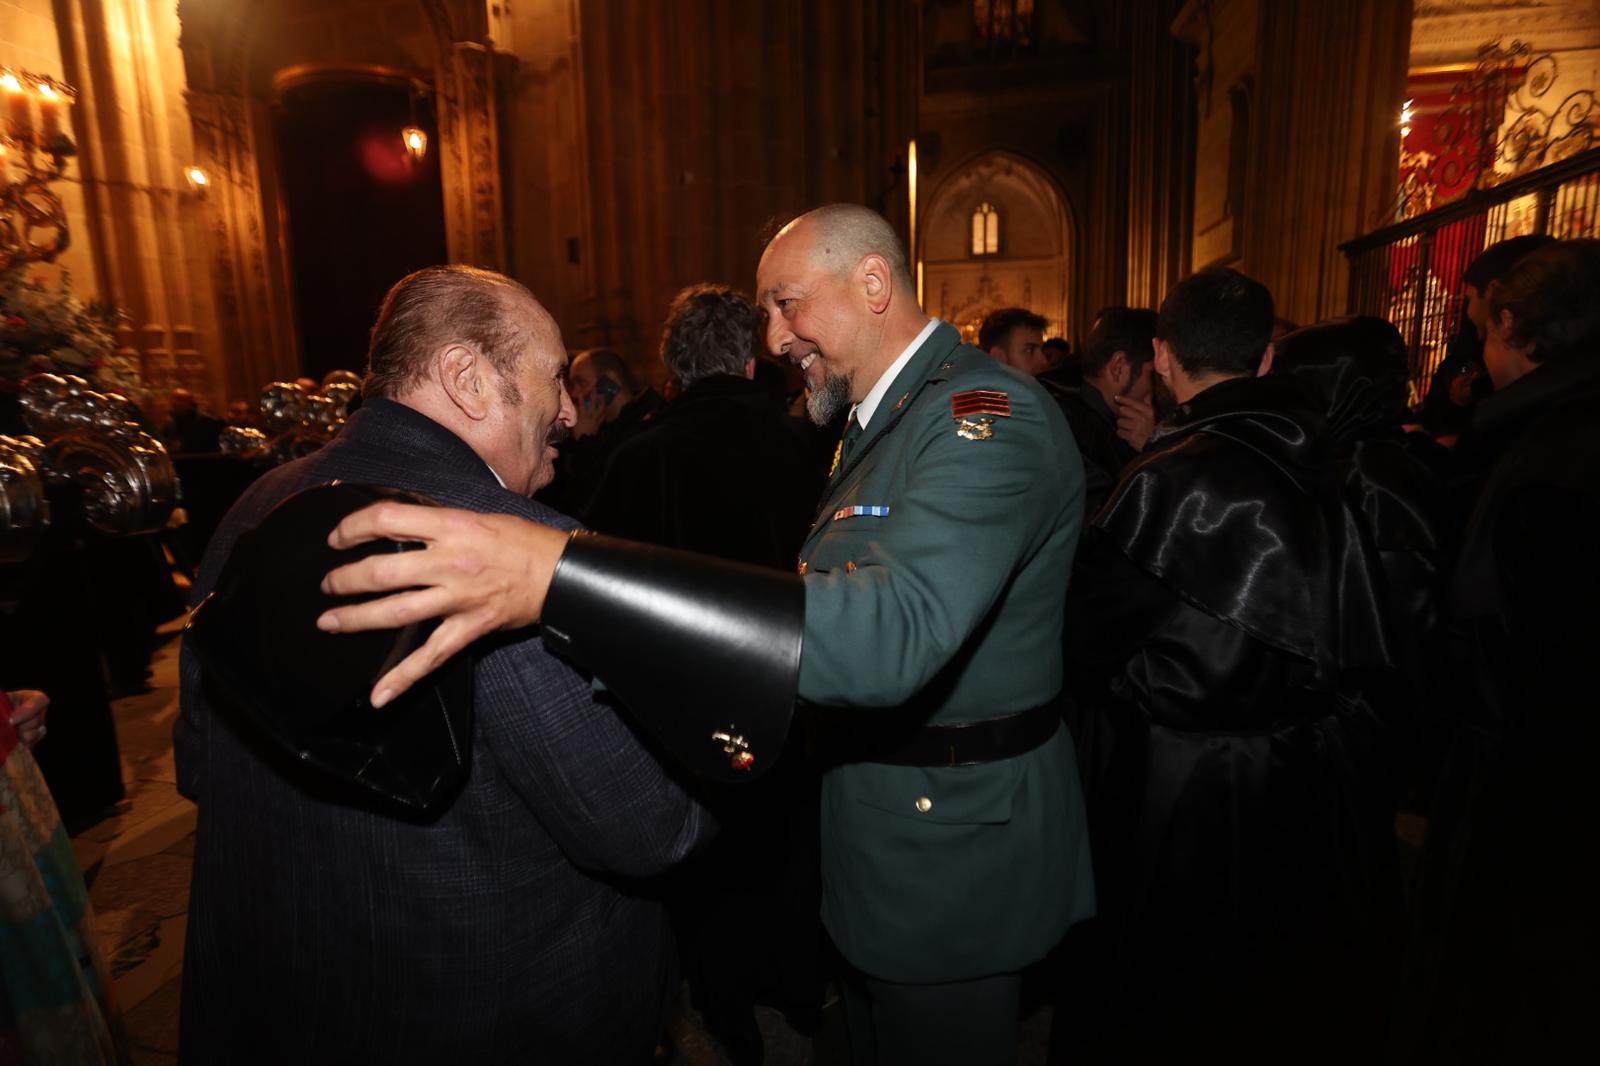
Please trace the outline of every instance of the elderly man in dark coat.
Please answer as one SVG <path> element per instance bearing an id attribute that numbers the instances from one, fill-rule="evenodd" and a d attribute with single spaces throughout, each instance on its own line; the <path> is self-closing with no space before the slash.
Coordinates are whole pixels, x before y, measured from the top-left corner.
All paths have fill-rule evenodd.
<path id="1" fill-rule="evenodd" d="M 477 650 L 470 777 L 451 806 L 432 820 L 404 819 L 330 801 L 299 785 L 292 769 L 220 711 L 194 649 L 185 648 L 176 747 L 180 787 L 199 807 L 181 1028 L 181 1058 L 190 1063 L 615 1063 L 648 1059 L 675 983 L 665 912 L 642 883 L 686 856 L 707 835 L 710 820 L 583 677 L 547 654 L 537 636 L 524 629 Z M 472 511 L 510 514 L 566 530 L 575 524 L 526 498 L 550 478 L 557 442 L 576 417 L 561 380 L 567 359 L 555 324 L 525 289 L 502 276 L 458 266 L 413 273 L 390 290 L 374 330 L 364 404 L 333 443 L 260 479 L 230 512 L 209 549 L 195 588 L 201 598 L 212 588 L 238 537 L 290 494 L 334 479 L 399 487 Z"/>
<path id="2" fill-rule="evenodd" d="M 1069 599 L 1068 649 L 1083 702 L 1105 720 L 1089 800 L 1109 952 L 1099 985 L 1107 1000 L 1067 1023 L 1081 1060 L 1150 1063 L 1190 1059 L 1236 1063 L 1356 1061 L 1382 1040 L 1385 966 L 1399 900 L 1390 788 L 1383 778 L 1391 732 L 1357 678 L 1389 668 L 1378 567 L 1341 495 L 1324 437 L 1326 421 L 1300 385 L 1284 376 L 1257 376 L 1271 364 L 1272 300 L 1263 287 L 1231 270 L 1201 272 L 1177 285 L 1161 306 L 1155 362 L 1180 406 L 1133 462 L 1084 537 Z"/>

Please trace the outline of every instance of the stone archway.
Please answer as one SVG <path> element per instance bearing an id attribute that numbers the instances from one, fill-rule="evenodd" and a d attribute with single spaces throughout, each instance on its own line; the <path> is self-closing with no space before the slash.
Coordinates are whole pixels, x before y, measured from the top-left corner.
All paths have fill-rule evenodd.
<path id="1" fill-rule="evenodd" d="M 295 65 L 374 65 L 404 71 L 431 87 L 436 94 L 448 252 L 451 260 L 502 270 L 506 262 L 497 115 L 515 60 L 489 45 L 486 5 L 479 0 L 265 0 L 241 6 L 232 0 L 180 0 L 181 43 L 188 83 L 187 97 L 197 159 L 211 179 L 205 193 L 223 379 L 229 395 L 250 396 L 265 382 L 294 375 L 298 363 L 289 282 L 278 222 L 278 180 L 269 125 L 274 76 Z"/>
<path id="2" fill-rule="evenodd" d="M 926 311 L 958 326 L 971 341 L 984 315 L 1006 306 L 1025 306 L 1048 319 L 1047 336 L 1063 336 L 1072 320 L 1068 284 L 1073 231 L 1066 200 L 1054 181 L 1035 165 L 1010 152 L 992 151 L 977 157 L 951 174 L 930 196 L 917 239 L 923 274 L 923 298 Z M 975 236 L 982 247 L 974 250 Z"/>

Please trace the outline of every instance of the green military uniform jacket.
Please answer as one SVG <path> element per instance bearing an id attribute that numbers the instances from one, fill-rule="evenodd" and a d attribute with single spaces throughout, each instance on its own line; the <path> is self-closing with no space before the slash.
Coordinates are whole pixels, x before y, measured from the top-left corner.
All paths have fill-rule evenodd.
<path id="1" fill-rule="evenodd" d="M 1082 522 L 1084 475 L 1074 440 L 1056 405 L 1040 387 L 962 342 L 956 329 L 941 323 L 901 369 L 847 460 L 835 471 L 800 556 L 807 596 L 800 683 L 802 701 L 853 710 L 825 715 L 848 730 L 853 715 L 907 714 L 937 725 L 1018 713 L 1052 700 L 1062 687 L 1062 611 L 1072 559 Z M 1015 971 L 1045 955 L 1073 923 L 1093 913 L 1093 886 L 1086 825 L 1071 739 L 1064 726 L 1044 745 L 1022 756 L 974 766 L 929 768 L 848 761 L 825 774 L 822 806 L 823 918 L 835 942 L 852 965 L 891 982 L 946 982 Z"/>

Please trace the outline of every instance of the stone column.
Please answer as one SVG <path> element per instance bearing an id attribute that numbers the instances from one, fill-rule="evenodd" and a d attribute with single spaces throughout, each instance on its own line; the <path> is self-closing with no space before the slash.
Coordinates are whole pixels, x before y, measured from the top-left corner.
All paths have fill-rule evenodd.
<path id="1" fill-rule="evenodd" d="M 1179 4 L 1171 2 L 1133 4 L 1130 55 L 1130 146 L 1126 179 L 1129 199 L 1127 305 L 1154 308 L 1188 267 L 1191 237 L 1196 104 L 1192 71 L 1192 50 L 1171 33 L 1170 26 Z"/>
<path id="2" fill-rule="evenodd" d="M 104 295 L 127 309 L 147 340 L 146 350 L 168 351 L 171 323 L 189 322 L 201 349 L 215 336 L 214 316 L 196 239 L 201 225 L 186 197 L 185 169 L 195 152 L 183 114 L 184 69 L 178 50 L 176 7 L 128 0 L 56 0 L 55 12 L 67 77 L 80 91 L 75 127 L 79 138 L 79 157 L 97 278 Z M 191 385 L 219 401 L 219 378 L 212 366 Z"/>

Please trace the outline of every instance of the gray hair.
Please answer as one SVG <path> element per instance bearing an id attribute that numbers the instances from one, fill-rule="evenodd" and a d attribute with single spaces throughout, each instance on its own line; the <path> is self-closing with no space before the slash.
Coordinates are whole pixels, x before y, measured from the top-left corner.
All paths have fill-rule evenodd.
<path id="1" fill-rule="evenodd" d="M 761 314 L 744 294 L 728 286 L 712 284 L 702 284 L 685 288 L 676 295 L 669 310 L 660 346 L 660 356 L 669 373 L 682 386 L 687 387 L 704 378 L 720 374 L 742 376 L 750 359 L 755 356 L 762 329 Z"/>

